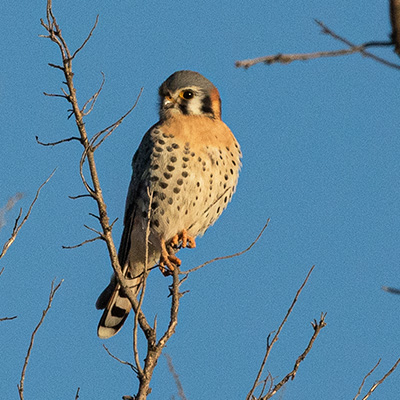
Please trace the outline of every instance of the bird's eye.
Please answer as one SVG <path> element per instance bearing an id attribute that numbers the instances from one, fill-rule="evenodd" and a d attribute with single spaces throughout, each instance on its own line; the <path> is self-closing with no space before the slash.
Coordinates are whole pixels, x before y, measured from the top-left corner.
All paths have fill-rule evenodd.
<path id="1" fill-rule="evenodd" d="M 194 92 L 191 90 L 184 90 L 180 93 L 180 97 L 186 100 L 189 100 L 193 98 L 194 96 Z"/>

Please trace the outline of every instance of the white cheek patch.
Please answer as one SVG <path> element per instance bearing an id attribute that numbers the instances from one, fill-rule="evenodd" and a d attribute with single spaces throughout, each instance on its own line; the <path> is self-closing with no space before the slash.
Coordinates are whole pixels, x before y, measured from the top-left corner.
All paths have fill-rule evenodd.
<path id="1" fill-rule="evenodd" d="M 186 101 L 188 113 L 192 115 L 198 115 L 203 114 L 202 109 L 202 104 L 203 106 L 201 95 L 197 94 L 196 96 L 191 99 L 187 101 Z"/>

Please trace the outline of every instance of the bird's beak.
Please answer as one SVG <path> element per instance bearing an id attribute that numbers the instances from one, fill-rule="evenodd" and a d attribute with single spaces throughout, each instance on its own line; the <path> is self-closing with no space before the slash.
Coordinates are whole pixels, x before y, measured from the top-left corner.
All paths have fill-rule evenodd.
<path id="1" fill-rule="evenodd" d="M 175 104 L 175 102 L 172 98 L 171 96 L 166 95 L 163 100 L 163 107 L 166 109 L 173 108 Z"/>

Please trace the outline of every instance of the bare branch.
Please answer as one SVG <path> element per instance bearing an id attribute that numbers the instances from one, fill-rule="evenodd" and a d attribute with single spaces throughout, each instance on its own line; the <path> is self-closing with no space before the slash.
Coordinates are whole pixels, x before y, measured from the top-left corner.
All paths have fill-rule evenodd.
<path id="1" fill-rule="evenodd" d="M 88 100 L 86 102 L 82 108 L 82 110 L 81 111 L 84 116 L 88 115 L 93 109 L 98 97 L 102 90 L 105 82 L 105 76 L 103 72 L 101 72 L 102 76 L 103 77 L 102 82 L 99 88 L 93 96 Z M 89 110 L 85 111 L 89 103 L 90 105 Z"/>
<path id="2" fill-rule="evenodd" d="M 363 387 L 365 383 L 367 378 L 371 375 L 376 368 L 377 368 L 381 361 L 381 359 L 379 359 L 375 366 L 365 375 L 359 388 L 357 393 L 353 399 L 354 400 L 356 400 L 361 393 Z"/>
<path id="3" fill-rule="evenodd" d="M 67 196 L 71 199 L 74 200 L 82 198 L 90 198 L 92 197 L 88 194 L 81 194 L 83 195 L 71 196 Z"/>
<path id="4" fill-rule="evenodd" d="M 63 143 L 71 141 L 76 140 L 80 142 L 81 142 L 81 139 L 77 137 L 72 137 L 64 139 L 54 142 L 49 142 L 47 143 L 39 141 L 38 136 L 35 136 L 36 142 L 41 145 L 44 146 L 54 146 Z"/>
<path id="5" fill-rule="evenodd" d="M 288 64 L 294 61 L 304 61 L 324 57 L 333 57 L 359 53 L 364 56 L 371 58 L 376 61 L 392 68 L 400 69 L 400 65 L 396 64 L 377 56 L 374 54 L 367 51 L 366 48 L 372 47 L 393 46 L 393 41 L 379 41 L 367 42 L 358 46 L 329 29 L 323 22 L 316 20 L 314 21 L 322 28 L 322 33 L 327 34 L 350 47 L 349 49 L 344 49 L 332 51 L 324 51 L 308 53 L 292 54 L 280 54 L 266 56 L 248 60 L 238 61 L 235 62 L 235 66 L 239 68 L 243 68 L 247 69 L 254 65 L 261 63 L 268 65 L 276 63 Z"/>
<path id="6" fill-rule="evenodd" d="M 43 92 L 44 95 L 50 97 L 58 97 L 66 99 L 68 99 L 67 96 L 58 94 Z"/>
<path id="7" fill-rule="evenodd" d="M 363 398 L 362 400 L 365 400 L 369 398 L 371 394 L 375 391 L 377 387 L 385 381 L 394 371 L 398 366 L 400 363 L 400 358 L 399 358 L 389 371 L 378 381 L 374 383 L 368 392 Z"/>
<path id="8" fill-rule="evenodd" d="M 28 219 L 30 215 L 34 205 L 38 198 L 41 190 L 48 182 L 52 177 L 56 170 L 55 168 L 48 178 L 42 183 L 38 189 L 34 198 L 26 214 L 23 218 L 21 222 L 19 222 L 22 215 L 22 210 L 21 208 L 18 216 L 15 221 L 11 236 L 8 240 L 4 245 L 2 250 L 0 254 L 0 259 L 3 258 L 11 245 L 15 240 L 20 230 L 25 223 Z"/>
<path id="9" fill-rule="evenodd" d="M 17 318 L 17 316 L 12 316 L 14 317 L 6 317 L 0 318 L 0 322 L 5 321 L 12 320 Z"/>
<path id="10" fill-rule="evenodd" d="M 104 239 L 104 237 L 103 233 L 102 233 L 99 231 L 91 227 L 90 227 L 85 224 L 84 223 L 84 227 L 89 230 L 96 233 L 103 239 Z"/>
<path id="11" fill-rule="evenodd" d="M 314 332 L 311 338 L 307 347 L 301 355 L 297 359 L 294 366 L 293 370 L 289 373 L 277 384 L 271 390 L 267 395 L 261 398 L 261 400 L 265 400 L 269 399 L 279 391 L 289 380 L 289 379 L 293 380 L 296 375 L 301 362 L 303 361 L 310 351 L 314 343 L 322 328 L 326 327 L 325 318 L 326 314 L 322 313 L 319 323 L 315 319 L 312 324 Z"/>
<path id="12" fill-rule="evenodd" d="M 265 355 L 259 370 L 257 376 L 251 389 L 246 398 L 246 400 L 251 400 L 254 392 L 259 383 L 261 376 L 268 358 L 273 346 L 279 338 L 279 335 L 289 316 L 293 310 L 294 306 L 298 300 L 299 296 L 306 284 L 315 266 L 312 266 L 307 275 L 305 279 L 295 295 L 294 299 L 278 329 L 270 344 L 269 342 L 269 338 L 271 334 L 268 336 L 267 343 L 267 347 Z"/>
<path id="13" fill-rule="evenodd" d="M 332 51 L 324 51 L 308 53 L 283 54 L 279 53 L 279 54 L 260 57 L 252 59 L 244 60 L 235 62 L 235 66 L 238 68 L 242 68 L 247 69 L 254 65 L 261 63 L 268 65 L 275 64 L 275 63 L 288 64 L 294 61 L 307 61 L 313 59 L 325 57 L 333 57 L 359 53 L 362 47 L 354 47 L 349 49 L 344 49 Z"/>
<path id="14" fill-rule="evenodd" d="M 97 26 L 99 18 L 99 14 L 98 16 L 97 14 L 95 22 L 87 37 L 82 44 L 73 54 L 71 58 L 71 60 L 75 58 L 75 57 L 84 47 L 90 39 L 94 31 Z"/>
<path id="15" fill-rule="evenodd" d="M 63 67 L 52 63 L 48 63 L 49 66 L 53 68 L 62 70 L 63 72 L 64 68 Z M 46 36 L 38 35 L 44 37 L 49 38 L 49 36 Z M 46 94 L 45 92 L 44 94 Z"/>
<path id="16" fill-rule="evenodd" d="M 143 376 L 143 370 L 141 366 L 140 361 L 138 347 L 138 336 L 137 338 L 139 313 L 141 309 L 143 303 L 147 280 L 148 272 L 149 245 L 150 227 L 152 209 L 151 206 L 153 198 L 153 190 L 151 193 L 148 188 L 149 203 L 147 213 L 147 223 L 145 237 L 145 258 L 144 269 L 142 279 L 142 284 L 137 308 L 135 311 L 134 319 L 133 340 L 133 346 L 134 358 L 135 362 L 139 375 Z M 155 335 L 155 329 L 154 331 L 154 337 Z"/>
<path id="17" fill-rule="evenodd" d="M 172 362 L 171 356 L 170 355 L 165 353 L 164 355 L 167 361 L 168 367 L 169 370 L 172 375 L 176 385 L 178 389 L 178 396 L 179 396 L 181 400 L 187 400 L 187 398 L 185 395 L 182 384 L 181 384 L 179 376 L 176 371 Z"/>
<path id="18" fill-rule="evenodd" d="M 111 353 L 111 352 L 103 343 L 103 347 L 109 355 L 110 356 L 117 361 L 124 365 L 128 365 L 137 375 L 138 371 L 137 368 L 131 363 L 120 359 Z"/>
<path id="19" fill-rule="evenodd" d="M 139 389 L 135 399 L 138 400 L 143 400 L 147 398 L 147 395 L 150 389 L 150 383 L 154 369 L 161 354 L 168 341 L 175 332 L 179 308 L 179 303 L 181 295 L 179 291 L 180 282 L 179 277 L 179 269 L 177 266 L 172 272 L 173 281 L 172 286 L 172 295 L 169 324 L 165 332 L 157 343 L 155 335 L 156 331 L 156 327 L 146 329 L 142 323 L 139 314 L 139 323 L 141 324 L 141 328 L 145 335 L 148 343 L 147 353 L 143 370 L 143 374 L 139 374 Z M 136 313 L 137 308 L 137 302 L 134 307 Z"/>
<path id="20" fill-rule="evenodd" d="M 18 388 L 20 400 L 24 400 L 24 384 L 27 366 L 29 361 L 33 346 L 35 337 L 47 314 L 50 309 L 55 295 L 57 291 L 60 287 L 64 280 L 61 280 L 55 287 L 54 284 L 55 280 L 53 280 L 51 284 L 51 288 L 49 296 L 48 303 L 46 309 L 42 311 L 42 316 L 39 322 L 32 333 L 28 349 L 22 369 L 20 381 L 18 385 L 17 384 Z"/>
<path id="21" fill-rule="evenodd" d="M 63 249 L 74 249 L 82 246 L 88 243 L 90 243 L 98 240 L 102 240 L 104 239 L 100 236 L 95 237 L 90 239 L 88 239 L 76 245 L 68 246 L 62 246 Z"/>
<path id="22" fill-rule="evenodd" d="M 113 239 L 107 211 L 101 188 L 95 161 L 94 156 L 94 150 L 89 141 L 84 120 L 84 116 L 78 103 L 77 94 L 73 79 L 74 75 L 72 68 L 72 60 L 83 47 L 91 36 L 96 25 L 92 29 L 83 45 L 72 55 L 62 35 L 61 30 L 52 11 L 52 0 L 47 0 L 47 11 L 46 13 L 47 23 L 41 20 L 42 26 L 46 29 L 48 33 L 47 37 L 57 45 L 60 51 L 62 62 L 62 71 L 64 75 L 66 88 L 65 94 L 71 106 L 71 117 L 73 114 L 79 133 L 81 142 L 84 148 L 80 163 L 80 172 L 82 181 L 89 194 L 96 202 L 102 230 L 101 234 L 94 230 L 98 234 L 105 240 L 113 269 L 117 278 L 130 301 L 134 303 L 136 302 L 135 296 L 125 278 L 121 267 L 119 263 L 117 251 Z M 83 164 L 87 159 L 91 182 L 91 186 L 86 180 L 83 173 Z M 139 316 L 139 323 L 145 327 L 149 326 L 143 314 L 141 312 Z M 126 115 L 117 122 L 118 126 Z"/>
<path id="23" fill-rule="evenodd" d="M 189 270 L 185 271 L 180 271 L 180 274 L 188 274 L 198 270 L 199 269 L 216 261 L 218 261 L 232 258 L 240 256 L 249 251 L 258 241 L 267 227 L 270 221 L 270 219 L 269 218 L 254 241 L 245 249 L 239 252 L 229 255 L 225 256 L 217 257 Z"/>
<path id="24" fill-rule="evenodd" d="M 90 146 L 92 146 L 94 152 L 102 143 L 103 143 L 106 138 L 110 136 L 113 132 L 123 121 L 136 107 L 143 91 L 143 86 L 140 90 L 135 102 L 134 103 L 132 107 L 121 117 L 115 122 L 108 127 L 95 134 L 91 140 L 90 141 Z M 96 141 L 104 134 L 105 132 L 105 134 L 97 144 Z"/>
<path id="25" fill-rule="evenodd" d="M 80 387 L 78 387 L 75 397 L 75 400 L 78 400 L 79 398 Z"/>

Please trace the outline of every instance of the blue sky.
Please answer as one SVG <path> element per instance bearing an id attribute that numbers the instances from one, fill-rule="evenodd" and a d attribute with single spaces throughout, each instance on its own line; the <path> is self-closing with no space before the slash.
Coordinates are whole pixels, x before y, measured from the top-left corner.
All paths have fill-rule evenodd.
<path id="1" fill-rule="evenodd" d="M 54 0 L 54 12 L 72 50 L 82 43 L 99 13 L 99 24 L 91 40 L 73 64 L 80 105 L 86 101 L 101 84 L 101 70 L 106 76 L 106 84 L 94 110 L 85 122 L 91 135 L 118 119 L 133 103 L 141 87 L 145 89 L 136 109 L 95 154 L 110 218 L 119 218 L 114 230 L 115 241 L 119 243 L 131 158 L 146 130 L 157 121 L 157 89 L 164 79 L 178 69 L 194 69 L 209 78 L 221 90 L 223 118 L 240 142 L 244 156 L 237 192 L 222 218 L 197 243 L 197 249 L 180 252 L 184 267 L 193 267 L 209 259 L 243 249 L 254 239 L 268 217 L 272 222 L 257 245 L 242 257 L 213 264 L 191 275 L 182 288 L 190 291 L 182 298 L 178 329 L 167 347 L 188 399 L 243 399 L 250 388 L 263 357 L 267 334 L 276 330 L 311 265 L 317 265 L 265 368 L 275 377 L 285 376 L 312 336 L 310 321 L 327 311 L 326 325 L 294 380 L 285 388 L 284 399 L 322 399 L 353 398 L 365 374 L 382 358 L 381 365 L 367 383 L 366 388 L 383 375 L 399 357 L 399 297 L 381 291 L 381 285 L 400 287 L 399 271 L 400 191 L 400 142 L 398 123 L 400 73 L 358 55 L 273 66 L 258 65 L 246 71 L 234 68 L 234 61 L 271 54 L 341 49 L 341 45 L 319 31 L 312 18 L 320 19 L 336 32 L 357 43 L 372 40 L 385 40 L 390 32 L 387 2 L 337 1 L 280 2 L 188 1 L 181 4 L 151 1 L 83 2 Z M 1 179 L 0 206 L 17 191 L 26 194 L 19 204 L 26 210 L 37 189 L 56 166 L 58 171 L 42 192 L 31 216 L 0 265 L 6 269 L 0 280 L 0 317 L 18 315 L 16 320 L 1 323 L 1 398 L 17 398 L 17 384 L 31 333 L 45 307 L 52 278 L 65 280 L 37 337 L 27 372 L 25 394 L 27 399 L 73 399 L 79 385 L 81 399 L 117 399 L 136 392 L 137 382 L 130 369 L 109 358 L 95 332 L 100 313 L 94 309 L 94 302 L 112 274 L 104 244 L 96 242 L 75 250 L 62 250 L 61 245 L 73 245 L 93 236 L 82 225 L 97 226 L 89 212 L 95 212 L 95 204 L 87 199 L 72 201 L 67 196 L 83 193 L 78 166 L 81 150 L 76 142 L 49 148 L 36 145 L 35 136 L 46 142 L 76 135 L 75 123 L 67 118 L 67 102 L 43 96 L 42 92 L 60 92 L 62 74 L 46 65 L 59 62 L 58 48 L 38 35 L 45 33 L 39 22 L 45 15 L 45 1 L 4 4 L 0 19 L 0 75 Z M 149 279 L 145 308 L 150 320 L 157 313 L 159 329 L 167 322 L 169 280 L 154 270 Z M 154 372 L 152 399 L 176 398 L 177 390 L 163 356 Z M 104 343 L 120 358 L 132 361 L 130 318 L 121 333 Z M 375 393 L 376 399 L 396 399 L 400 384 L 398 370 Z M 17 209 L 13 210 L 0 234 L 1 244 L 7 240 Z M 397 58 L 388 48 L 375 52 L 395 62 Z"/>

